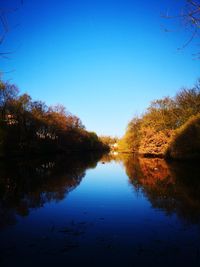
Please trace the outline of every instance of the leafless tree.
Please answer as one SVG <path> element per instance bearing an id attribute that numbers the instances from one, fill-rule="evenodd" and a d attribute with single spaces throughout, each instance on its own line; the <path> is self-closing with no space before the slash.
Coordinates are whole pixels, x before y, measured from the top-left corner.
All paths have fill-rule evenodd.
<path id="1" fill-rule="evenodd" d="M 189 31 L 190 34 L 189 37 L 183 45 L 179 48 L 178 49 L 180 50 L 186 48 L 195 38 L 199 38 L 200 36 L 200 0 L 184 0 L 184 3 L 180 11 L 176 15 L 164 14 L 163 17 L 169 19 L 177 19 L 181 24 L 185 30 Z M 194 55 L 199 59 L 200 59 L 200 52 Z"/>
<path id="2" fill-rule="evenodd" d="M 0 46 L 3 43 L 6 37 L 6 36 L 10 29 L 8 20 L 9 14 L 17 11 L 24 2 L 23 0 L 17 0 L 20 2 L 16 2 L 15 5 L 16 6 L 10 7 L 8 8 L 2 5 L 0 5 Z M 6 58 L 11 52 L 5 51 L 2 52 L 0 49 L 0 57 Z M 8 0 L 6 1 L 10 2 Z M 12 2 L 12 0 L 11 0 L 11 4 Z"/>
<path id="3" fill-rule="evenodd" d="M 8 31 L 8 23 L 6 13 L 3 9 L 0 8 L 0 44 L 1 46 L 5 38 Z M 8 53 L 9 52 L 1 52 L 0 50 L 0 57 L 6 57 Z"/>

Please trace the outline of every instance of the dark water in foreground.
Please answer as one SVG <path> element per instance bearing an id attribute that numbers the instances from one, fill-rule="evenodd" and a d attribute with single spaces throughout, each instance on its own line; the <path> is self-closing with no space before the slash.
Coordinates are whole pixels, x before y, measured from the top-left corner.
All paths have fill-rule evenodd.
<path id="1" fill-rule="evenodd" d="M 45 159 L 38 161 L 0 163 L 0 266 L 171 266 L 200 266 L 200 168 L 198 163 L 175 163 L 167 164 L 163 159 L 153 159 L 135 158 L 131 156 L 115 156 L 115 160 L 107 156 L 100 160 L 99 154 L 79 157 L 71 156 L 67 158 Z"/>

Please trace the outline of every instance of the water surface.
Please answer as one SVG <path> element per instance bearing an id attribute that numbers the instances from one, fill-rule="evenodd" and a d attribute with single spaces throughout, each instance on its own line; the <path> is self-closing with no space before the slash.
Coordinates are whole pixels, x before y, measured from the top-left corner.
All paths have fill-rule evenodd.
<path id="1" fill-rule="evenodd" d="M 139 158 L 129 155 L 119 155 L 114 158 L 108 155 L 103 157 L 94 154 L 90 155 L 72 156 L 19 162 L 2 162 L 0 168 L 0 266 L 109 266 L 170 266 L 200 266 L 200 168 L 197 163 L 167 163 L 161 159 L 151 159 Z"/>

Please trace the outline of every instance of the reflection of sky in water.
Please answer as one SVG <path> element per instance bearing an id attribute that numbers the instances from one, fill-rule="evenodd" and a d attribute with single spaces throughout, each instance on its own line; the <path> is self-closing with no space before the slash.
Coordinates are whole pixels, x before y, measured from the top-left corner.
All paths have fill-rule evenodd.
<path id="1" fill-rule="evenodd" d="M 146 195 L 141 188 L 137 189 L 132 186 L 122 163 L 112 161 L 104 164 L 100 161 L 96 168 L 87 170 L 85 176 L 77 188 L 65 195 L 63 200 L 46 202 L 42 207 L 31 209 L 28 216 L 22 217 L 18 215 L 16 225 L 5 228 L 0 234 L 0 248 L 2 262 L 10 266 L 15 263 L 20 265 L 23 257 L 24 266 L 32 266 L 39 263 L 51 265 L 60 264 L 69 264 L 69 266 L 101 266 L 109 263 L 115 266 L 133 266 L 134 263 L 143 265 L 150 264 L 165 266 L 177 264 L 184 266 L 198 266 L 199 261 L 200 235 L 198 224 L 189 224 L 178 218 L 175 211 L 167 215 L 164 209 L 154 208 Z M 142 168 L 150 163 L 144 160 L 145 164 L 141 164 Z"/>

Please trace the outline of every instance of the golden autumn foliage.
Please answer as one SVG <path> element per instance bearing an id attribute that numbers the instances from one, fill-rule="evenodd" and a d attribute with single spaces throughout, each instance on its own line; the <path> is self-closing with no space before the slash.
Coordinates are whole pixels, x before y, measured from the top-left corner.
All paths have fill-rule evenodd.
<path id="1" fill-rule="evenodd" d="M 126 133 L 119 142 L 119 150 L 125 152 L 136 152 L 143 155 L 150 156 L 163 156 L 167 155 L 172 157 L 176 156 L 174 151 L 175 143 L 174 138 L 176 138 L 176 142 L 179 147 L 179 158 L 181 158 L 180 152 L 181 154 L 183 151 L 183 156 L 187 158 L 187 153 L 192 153 L 192 149 L 197 145 L 200 134 L 198 130 L 194 131 L 194 128 L 198 128 L 195 121 L 193 118 L 187 131 L 187 138 L 182 137 L 178 137 L 178 135 L 182 135 L 187 127 L 187 122 L 191 117 L 196 116 L 200 113 L 200 79 L 192 89 L 183 89 L 179 92 L 173 98 L 167 97 L 152 102 L 145 113 L 140 117 L 135 117 L 129 122 Z M 195 139 L 197 143 L 194 145 L 188 139 Z M 171 147 L 171 154 L 167 152 L 170 144 Z M 197 150 L 194 150 L 193 156 L 198 155 Z M 180 148 L 182 146 L 188 149 L 182 150 Z M 186 126 L 182 128 L 182 127 L 186 122 Z M 194 127 L 190 127 L 194 123 L 195 123 Z"/>
<path id="2" fill-rule="evenodd" d="M 61 105 L 52 106 L 48 107 L 44 102 L 38 101 L 32 101 L 31 97 L 27 94 L 19 95 L 18 90 L 14 85 L 0 81 L 0 155 L 3 156 L 10 154 L 16 155 L 26 153 L 43 153 L 59 151 L 63 152 L 85 150 L 102 150 L 109 149 L 107 145 L 103 144 L 95 133 L 86 131 L 86 130 L 80 119 L 76 116 L 66 111 L 65 107 Z"/>
<path id="3" fill-rule="evenodd" d="M 130 183 L 134 186 L 135 190 L 140 191 L 148 198 L 154 208 L 160 209 L 164 210 L 167 214 L 171 214 L 176 213 L 178 217 L 179 217 L 185 221 L 195 223 L 200 222 L 200 213 L 196 211 L 200 211 L 200 194 L 199 196 L 200 185 L 199 176 L 200 166 L 192 162 L 176 162 L 178 161 L 167 162 L 163 159 L 159 158 L 152 158 L 138 157 L 134 154 L 120 154 L 116 158 L 122 161 L 126 172 L 129 178 Z"/>
<path id="4" fill-rule="evenodd" d="M 143 137 L 141 140 L 138 152 L 141 154 L 149 156 L 148 155 L 162 156 L 166 153 L 168 146 L 169 143 L 171 139 L 174 134 L 174 130 L 156 131 L 155 129 L 151 128 L 144 128 L 143 131 L 142 135 Z"/>
<path id="5" fill-rule="evenodd" d="M 106 145 L 111 146 L 117 142 L 118 140 L 118 138 L 116 137 L 114 137 L 102 135 L 103 136 L 99 136 L 100 139 L 102 143 L 104 143 Z"/>

